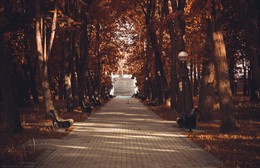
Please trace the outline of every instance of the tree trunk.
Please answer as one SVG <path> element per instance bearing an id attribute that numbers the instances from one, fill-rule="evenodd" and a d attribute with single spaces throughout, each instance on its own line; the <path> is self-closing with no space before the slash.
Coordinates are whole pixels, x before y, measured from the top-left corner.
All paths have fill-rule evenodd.
<path id="1" fill-rule="evenodd" d="M 185 30 L 185 23 L 184 16 L 183 16 L 185 4 L 185 0 L 179 0 L 177 1 L 171 0 L 172 8 L 177 14 L 174 20 L 175 36 L 175 44 L 176 48 L 175 53 L 175 58 L 179 58 L 178 57 L 179 52 L 184 51 L 185 51 L 185 44 L 184 40 Z M 185 92 L 185 108 L 187 113 L 189 113 L 193 107 L 193 101 L 191 87 L 189 78 L 187 74 L 188 74 L 188 71 L 186 66 L 185 68 L 185 74 L 186 72 L 185 79 L 186 77 L 185 81 L 186 81 L 184 86 Z M 184 103 L 180 100 L 178 100 L 178 111 L 180 112 L 183 107 L 181 107 Z M 178 97 L 181 97 L 180 93 L 182 93 L 179 90 L 178 95 L 179 93 Z"/>
<path id="2" fill-rule="evenodd" d="M 28 45 L 30 45 L 30 44 L 26 38 L 28 34 L 26 32 L 25 39 L 25 51 L 24 49 L 25 58 L 27 63 L 26 67 L 27 66 L 29 77 L 30 81 L 29 79 L 29 85 L 32 95 L 34 104 L 39 104 L 38 94 L 35 81 L 35 71 L 33 71 L 32 61 L 31 60 L 29 56 L 29 50 Z M 35 61 L 35 64 L 37 64 L 37 61 Z"/>
<path id="3" fill-rule="evenodd" d="M 260 6 L 260 2 L 257 0 L 240 0 L 241 8 L 241 18 L 245 26 L 246 34 L 246 45 L 247 49 L 246 51 L 248 56 L 249 56 L 251 72 L 252 81 L 251 86 L 251 100 L 259 100 L 259 98 L 257 95 L 257 91 L 259 94 L 260 90 L 260 74 L 259 76 L 260 70 L 260 31 L 258 23 L 260 22 L 260 14 L 259 10 Z"/>
<path id="4" fill-rule="evenodd" d="M 193 93 L 194 89 L 193 91 L 194 86 L 194 82 L 193 73 L 194 63 L 192 59 L 191 58 L 189 65 L 189 69 L 188 67 L 189 71 L 189 77 L 191 85 L 191 92 L 193 96 Z"/>
<path id="5" fill-rule="evenodd" d="M 157 95 L 159 99 L 159 103 L 162 104 L 164 103 L 164 93 L 165 93 L 164 89 L 166 88 L 165 84 L 167 83 L 163 82 L 166 80 L 164 70 L 161 59 L 161 55 L 158 48 L 156 33 L 154 32 L 150 32 L 149 35 L 150 35 L 150 39 L 152 47 L 154 51 L 155 59 L 155 73 L 157 84 L 156 86 L 157 90 Z"/>
<path id="6" fill-rule="evenodd" d="M 8 65 L 3 65 L 1 68 L 1 81 L 2 81 L 1 85 L 4 102 L 4 107 L 7 118 L 7 132 L 16 133 L 20 132 L 22 129 L 21 125 L 20 116 L 18 105 L 16 101 L 15 100 L 15 96 L 13 88 L 13 83 L 10 77 L 11 75 L 8 69 Z"/>
<path id="7" fill-rule="evenodd" d="M 67 37 L 68 39 L 67 35 L 67 31 L 65 30 L 64 29 L 64 33 L 63 40 L 64 38 L 63 44 L 62 57 L 62 61 L 60 61 L 60 65 L 59 86 L 59 91 L 58 96 L 59 94 L 59 100 L 62 100 L 68 96 L 66 96 L 67 92 L 66 92 L 67 90 L 65 84 L 65 71 L 67 72 L 68 70 L 66 66 L 65 67 L 66 62 L 65 64 L 67 57 L 68 59 L 68 53 L 67 49 L 68 45 L 66 44 L 68 44 Z"/>
<path id="8" fill-rule="evenodd" d="M 185 33 L 185 23 L 184 16 L 183 16 L 185 4 L 185 0 L 178 0 L 178 3 L 175 2 L 177 1 L 171 0 L 172 2 L 172 8 L 177 14 L 174 20 L 175 38 L 176 51 L 176 55 L 175 57 L 177 58 L 179 52 L 181 51 L 185 51 L 185 47 L 184 38 L 183 40 Z"/>
<path id="9" fill-rule="evenodd" d="M 149 63 L 149 51 L 148 53 L 149 48 L 147 47 L 149 47 L 147 42 L 144 44 L 146 44 L 145 53 L 145 68 L 144 66 L 145 70 L 144 68 L 145 77 L 144 82 L 145 80 L 144 85 L 144 96 L 147 100 L 147 98 L 150 99 L 151 92 L 150 87 L 150 81 L 149 72 L 150 74 L 149 66 L 150 68 Z"/>
<path id="10" fill-rule="evenodd" d="M 212 117 L 214 101 L 216 88 L 215 74 L 214 65 L 209 61 L 205 61 L 203 64 L 202 75 L 202 79 L 200 88 L 199 99 L 199 103 L 200 115 L 203 121 L 210 121 L 213 119 Z"/>
<path id="11" fill-rule="evenodd" d="M 166 87 L 167 82 L 163 66 L 161 59 L 161 54 L 159 50 L 159 46 L 155 30 L 152 29 L 154 28 L 149 28 L 151 22 L 154 17 L 155 12 L 156 8 L 156 1 L 150 1 L 150 2 L 147 7 L 146 19 L 145 21 L 147 28 L 148 26 L 147 32 L 149 37 L 149 41 L 151 44 L 152 48 L 154 52 L 155 60 L 155 73 L 156 79 L 158 82 L 158 86 L 156 86 L 159 100 L 159 103 L 162 104 L 164 103 L 164 95 L 166 91 L 167 85 Z"/>
<path id="12" fill-rule="evenodd" d="M 169 31 L 171 44 L 171 53 L 170 57 L 171 59 L 171 66 L 170 89 L 171 105 L 171 109 L 175 109 L 176 107 L 177 101 L 176 103 L 177 95 L 177 91 L 176 89 L 178 85 L 177 79 L 176 64 L 176 55 L 175 40 L 174 42 L 175 35 L 174 30 L 173 21 L 169 21 L 168 20 L 167 25 Z M 168 0 L 164 0 L 164 6 L 165 10 L 164 10 L 167 17 L 169 14 L 169 4 L 168 6 L 169 1 Z"/>
<path id="13" fill-rule="evenodd" d="M 72 50 L 69 60 L 70 60 L 69 63 L 69 72 L 71 75 L 71 89 L 73 100 L 73 105 L 76 109 L 79 105 L 78 92 L 77 90 L 78 86 L 77 87 L 77 82 L 75 67 L 75 56 L 76 58 L 75 48 L 75 36 L 71 36 L 73 37 L 71 38 L 74 39 L 74 40 L 72 40 L 72 43 L 71 45 L 74 45 L 72 46 Z"/>
<path id="14" fill-rule="evenodd" d="M 232 94 L 230 86 L 229 76 L 228 72 L 229 72 L 227 61 L 225 44 L 224 43 L 223 35 L 221 29 L 220 15 L 219 11 L 214 10 L 218 8 L 213 7 L 213 14 L 211 19 L 209 28 L 210 28 L 212 44 L 212 55 L 215 68 L 217 84 L 217 88 L 220 106 L 220 110 L 221 124 L 220 130 L 223 132 L 228 132 L 233 130 L 237 128 L 235 122 L 233 105 Z"/>
<path id="15" fill-rule="evenodd" d="M 212 34 L 209 20 L 208 21 L 208 28 L 205 46 L 204 45 L 204 49 L 206 52 L 206 57 L 202 65 L 202 79 L 200 83 L 199 103 L 199 112 L 201 117 L 203 121 L 209 121 L 213 120 L 212 116 L 213 110 L 213 104 L 214 106 L 217 91 L 216 84 L 216 80 L 215 69 L 212 56 L 213 53 L 212 48 L 211 36 Z"/>
<path id="16" fill-rule="evenodd" d="M 229 73 L 230 85 L 233 96 L 234 95 L 236 94 L 235 81 L 235 71 L 234 73 L 235 66 L 235 62 L 234 57 L 229 57 Z"/>
<path id="17" fill-rule="evenodd" d="M 74 105 L 73 100 L 71 85 L 71 75 L 70 73 L 66 73 L 65 78 L 65 85 L 66 93 L 66 97 L 67 111 L 69 112 L 73 112 Z"/>
<path id="18" fill-rule="evenodd" d="M 71 53 L 69 56 L 69 71 L 71 74 L 71 83 L 72 91 L 73 101 L 73 105 L 76 109 L 79 105 L 78 86 L 77 83 L 76 68 L 75 70 L 76 64 L 76 60 L 78 57 L 78 53 L 76 49 L 76 30 L 72 30 L 71 33 L 71 39 L 70 43 Z M 78 16 L 78 0 L 77 0 L 73 2 L 74 4 L 73 3 L 74 8 L 72 13 L 71 16 L 74 20 L 77 20 Z"/>
<path id="19" fill-rule="evenodd" d="M 42 91 L 44 103 L 45 112 L 48 113 L 49 111 L 54 109 L 54 107 L 51 92 L 48 79 L 48 66 L 47 68 L 48 62 L 48 58 L 50 53 L 54 38 L 56 24 L 57 16 L 57 0 L 55 3 L 55 10 L 53 18 L 51 35 L 49 43 L 48 49 L 46 49 L 47 46 L 42 44 L 46 44 L 46 37 L 44 34 L 43 39 L 44 43 L 42 43 L 41 17 L 39 0 L 36 0 L 35 3 L 36 23 L 36 39 L 37 49 L 39 64 L 39 72 L 41 80 L 42 87 Z"/>
<path id="20" fill-rule="evenodd" d="M 6 114 L 5 117 L 6 115 L 7 132 L 13 133 L 17 133 L 21 131 L 22 130 L 20 118 L 20 115 L 17 102 L 15 100 L 14 83 L 12 75 L 12 65 L 11 56 L 8 56 L 4 55 L 4 51 L 3 44 L 2 34 L 0 34 L 0 82 L 1 80 L 0 87 L 4 102 L 4 110 Z"/>
<path id="21" fill-rule="evenodd" d="M 145 60 L 146 60 L 145 63 L 145 88 L 146 92 L 145 97 L 149 99 L 150 100 L 153 94 L 152 83 L 152 81 L 150 69 L 151 65 L 150 58 L 150 52 L 151 48 L 150 47 L 149 42 L 146 41 L 145 54 L 146 55 Z"/>
<path id="22" fill-rule="evenodd" d="M 243 94 L 244 96 L 248 95 L 247 92 L 247 84 L 249 84 L 249 80 L 250 76 L 249 77 L 248 71 L 246 67 L 245 59 L 244 58 L 242 63 L 243 71 Z M 248 74 L 248 78 L 247 76 Z"/>
<path id="23" fill-rule="evenodd" d="M 80 48 L 80 57 L 78 60 L 77 68 L 78 74 L 77 72 L 78 78 L 78 90 L 79 102 L 83 101 L 84 100 L 84 96 L 86 83 L 86 60 L 88 56 L 87 57 L 88 51 L 88 42 L 87 25 L 87 17 L 84 10 L 82 10 L 81 13 L 81 31 Z"/>
<path id="24" fill-rule="evenodd" d="M 96 50 L 96 54 L 98 62 L 98 67 L 97 72 L 96 76 L 97 74 L 97 78 L 96 82 L 97 84 L 96 88 L 98 88 L 95 90 L 99 92 L 100 95 L 101 86 L 102 70 L 101 60 L 100 49 L 100 25 L 98 22 L 96 25 L 96 45 L 97 43 Z"/>
<path id="25" fill-rule="evenodd" d="M 18 69 L 21 68 L 25 74 L 26 72 L 26 66 L 24 65 L 19 65 L 19 63 L 13 63 L 12 68 L 12 81 L 14 81 L 14 86 L 13 86 L 15 89 L 15 97 L 16 101 L 20 107 L 26 106 L 26 99 L 28 102 L 29 98 L 28 89 L 26 82 L 29 80 L 27 79 L 25 77 L 29 75 L 24 76 Z M 9 50 L 9 52 L 11 51 L 13 50 Z M 7 53 L 10 54 L 11 56 L 11 53 Z"/>
<path id="26" fill-rule="evenodd" d="M 190 114 L 191 111 L 193 107 L 193 102 L 191 86 L 188 73 L 188 69 L 186 63 L 181 63 L 180 70 L 179 72 L 181 72 L 180 75 L 182 79 L 180 79 L 181 81 L 179 85 L 179 98 L 181 98 L 182 99 L 178 100 L 179 102 L 179 112 L 181 112 L 182 110 L 183 113 Z"/>
<path id="27" fill-rule="evenodd" d="M 64 56 L 62 62 L 61 60 L 60 69 L 59 81 L 58 83 L 59 89 L 58 94 L 59 100 L 63 100 L 64 96 L 65 97 L 64 87 L 65 81 L 64 83 L 65 74 L 64 72 L 65 68 L 64 64 L 65 62 L 65 58 Z"/>
<path id="28" fill-rule="evenodd" d="M 198 89 L 197 91 L 198 87 L 198 76 L 197 65 L 198 67 L 197 62 L 194 63 L 193 80 L 194 78 L 193 87 L 193 95 L 196 96 L 197 96 L 197 95 L 198 91 L 197 93 Z"/>
<path id="29" fill-rule="evenodd" d="M 224 41 L 222 32 L 218 31 L 214 31 L 212 35 L 213 41 L 214 54 L 213 57 L 215 67 L 217 83 L 218 94 L 220 103 L 221 123 L 221 131 L 225 132 L 226 131 L 230 131 L 236 128 L 235 123 L 234 113 L 233 106 L 232 94 L 230 86 L 229 76 L 228 71 L 228 67 L 226 57 L 226 53 Z"/>

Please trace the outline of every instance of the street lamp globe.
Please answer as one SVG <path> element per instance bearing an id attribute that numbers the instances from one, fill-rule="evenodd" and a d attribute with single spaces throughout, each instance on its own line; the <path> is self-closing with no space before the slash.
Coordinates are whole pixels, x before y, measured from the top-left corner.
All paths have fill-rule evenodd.
<path id="1" fill-rule="evenodd" d="M 183 62 L 187 61 L 188 57 L 188 56 L 187 52 L 183 51 L 181 51 L 180 53 L 179 51 L 178 57 L 181 62 Z"/>

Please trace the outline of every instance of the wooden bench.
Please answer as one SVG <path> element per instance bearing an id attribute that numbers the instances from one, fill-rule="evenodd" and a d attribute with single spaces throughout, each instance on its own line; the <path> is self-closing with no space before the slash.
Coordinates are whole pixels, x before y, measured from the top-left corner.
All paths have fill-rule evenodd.
<path id="1" fill-rule="evenodd" d="M 49 113 L 52 118 L 53 123 L 53 127 L 57 126 L 56 125 L 60 128 L 68 128 L 73 125 L 74 121 L 73 119 L 64 119 L 60 117 L 58 110 L 50 110 Z"/>
<path id="2" fill-rule="evenodd" d="M 101 106 L 101 101 L 100 103 L 99 99 L 95 98 L 92 99 L 94 106 Z"/>
<path id="3" fill-rule="evenodd" d="M 190 114 L 185 114 L 184 116 L 178 117 L 176 121 L 178 124 L 180 128 L 185 128 L 190 130 L 188 131 L 193 131 L 191 130 L 196 128 L 197 117 L 199 110 L 198 108 L 194 108 L 192 109 Z"/>
<path id="4" fill-rule="evenodd" d="M 157 97 L 154 101 L 150 102 L 148 102 L 148 105 L 151 106 L 156 106 L 158 103 L 158 99 Z"/>
<path id="5" fill-rule="evenodd" d="M 93 107 L 89 105 L 86 105 L 84 101 L 82 99 L 81 105 L 82 103 L 82 112 L 84 113 L 91 114 L 91 110 L 92 112 Z"/>

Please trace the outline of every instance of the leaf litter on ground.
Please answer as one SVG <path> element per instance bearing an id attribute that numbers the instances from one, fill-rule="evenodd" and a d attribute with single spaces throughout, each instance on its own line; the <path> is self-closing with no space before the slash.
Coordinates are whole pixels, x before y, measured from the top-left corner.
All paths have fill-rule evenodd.
<path id="1" fill-rule="evenodd" d="M 42 105 L 38 106 L 34 106 L 20 109 L 20 113 L 23 131 L 19 133 L 15 134 L 7 133 L 5 131 L 5 124 L 1 124 L 0 127 L 1 132 L 0 133 L 0 166 L 22 166 L 29 163 L 42 153 L 45 149 L 39 149 L 33 145 L 33 141 L 37 139 L 59 139 L 65 136 L 75 128 L 73 125 L 61 132 L 57 131 L 53 127 L 51 118 L 44 113 Z M 82 113 L 80 108 L 76 109 L 72 112 L 66 112 L 65 108 L 63 108 L 67 106 L 65 101 L 60 101 L 56 100 L 55 104 L 61 113 L 62 118 L 72 118 L 76 122 L 81 122 L 86 120 L 90 115 Z M 101 107 L 94 107 L 93 112 L 97 111 Z M 23 145 L 28 142 L 31 145 Z M 104 104 L 108 101 L 103 101 L 102 104 Z"/>

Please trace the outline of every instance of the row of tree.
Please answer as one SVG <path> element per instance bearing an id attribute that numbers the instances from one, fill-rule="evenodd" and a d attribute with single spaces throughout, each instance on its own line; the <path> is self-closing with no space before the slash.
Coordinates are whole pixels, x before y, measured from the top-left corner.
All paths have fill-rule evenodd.
<path id="1" fill-rule="evenodd" d="M 236 129 L 234 114 L 232 95 L 232 89 L 235 93 L 236 81 L 239 77 L 239 66 L 242 66 L 244 89 L 244 94 L 247 94 L 246 90 L 250 88 L 249 92 L 252 101 L 259 99 L 260 79 L 257 75 L 260 71 L 259 40 L 259 15 L 260 3 L 254 0 L 246 1 L 242 0 L 238 1 L 204 0 L 205 1 L 195 0 L 167 0 L 161 1 L 150 0 L 146 1 L 136 1 L 134 13 L 139 17 L 129 18 L 129 22 L 139 26 L 136 33 L 143 38 L 139 38 L 135 45 L 139 47 L 129 59 L 129 65 L 135 73 L 138 80 L 140 92 L 146 97 L 153 99 L 157 98 L 161 104 L 171 100 L 171 108 L 180 111 L 183 105 L 182 93 L 180 84 L 183 77 L 178 59 L 178 53 L 186 50 L 189 54 L 188 66 L 189 76 L 184 76 L 186 81 L 192 81 L 184 85 L 185 89 L 185 106 L 186 113 L 190 112 L 193 107 L 193 101 L 192 96 L 196 96 L 199 92 L 199 103 L 200 115 L 202 119 L 208 121 L 212 120 L 213 107 L 215 103 L 219 103 L 220 107 L 221 125 L 221 131 L 228 131 Z"/>
<path id="2" fill-rule="evenodd" d="M 120 42 L 116 34 L 118 27 L 118 22 L 119 12 L 111 10 L 115 2 L 88 0 L 52 0 L 48 1 L 32 0 L 5 0 L 0 2 L 0 60 L 1 85 L 0 85 L 2 101 L 1 105 L 5 108 L 1 112 L 1 128 L 8 132 L 18 132 L 22 129 L 20 120 L 19 107 L 27 105 L 32 99 L 34 104 L 38 104 L 41 97 L 44 105 L 44 110 L 47 114 L 51 109 L 55 109 L 55 97 L 61 100 L 66 100 L 68 112 L 78 107 L 87 97 L 91 100 L 102 97 L 106 98 L 112 86 L 109 74 L 116 71 L 118 66 Z"/>

